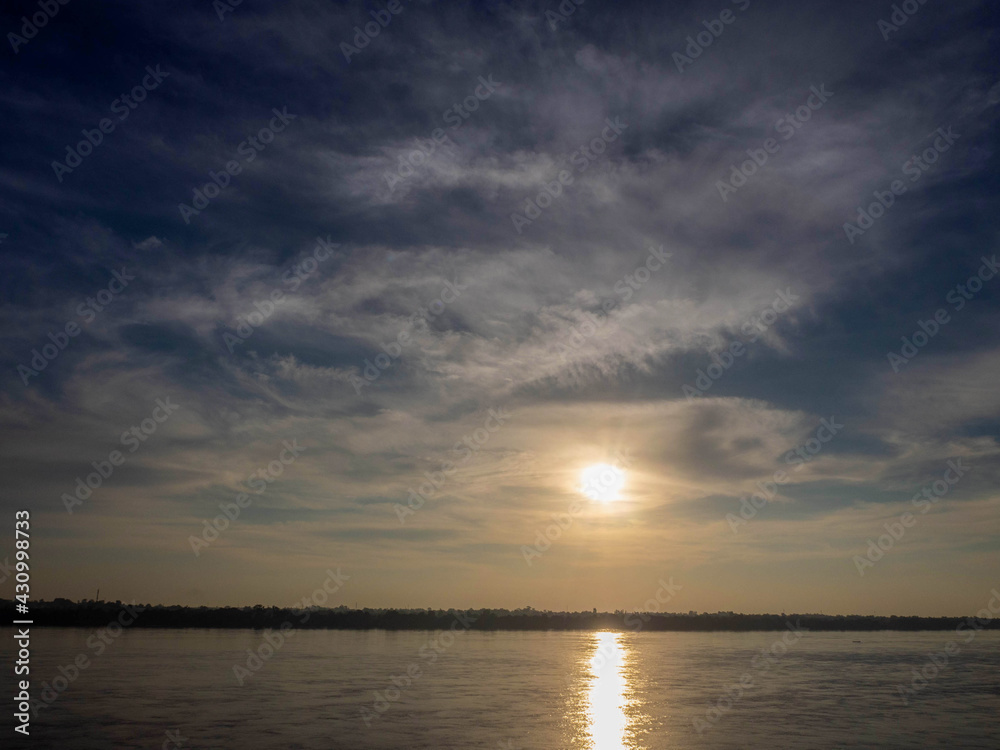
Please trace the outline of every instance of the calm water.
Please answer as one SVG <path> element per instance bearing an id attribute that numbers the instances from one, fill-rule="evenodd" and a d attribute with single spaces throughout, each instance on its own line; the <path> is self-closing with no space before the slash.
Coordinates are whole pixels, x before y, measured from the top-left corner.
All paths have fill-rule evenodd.
<path id="1" fill-rule="evenodd" d="M 778 646 L 781 633 L 727 634 L 639 633 L 461 633 L 430 645 L 441 633 L 299 631 L 240 686 L 232 669 L 262 644 L 262 634 L 249 631 L 126 631 L 97 656 L 88 630 L 36 628 L 33 633 L 33 691 L 59 674 L 58 667 L 85 653 L 91 663 L 33 723 L 33 748 L 168 748 L 166 731 L 180 731 L 184 748 L 647 748 L 651 750 L 707 748 L 990 748 L 1000 748 L 1000 633 L 979 633 L 970 644 L 957 637 L 960 650 L 904 705 L 895 686 L 912 685 L 912 670 L 927 666 L 931 653 L 941 653 L 955 633 L 807 633 Z M 2 689 L 6 704 L 12 694 L 9 629 L 4 631 Z M 422 672 L 396 697 L 391 678 L 401 680 L 411 664 Z M 24 745 L 10 741 L 9 713 L 5 711 L 3 747 Z M 379 717 L 365 727 L 363 708 Z M 392 702 L 374 704 L 387 690 Z"/>

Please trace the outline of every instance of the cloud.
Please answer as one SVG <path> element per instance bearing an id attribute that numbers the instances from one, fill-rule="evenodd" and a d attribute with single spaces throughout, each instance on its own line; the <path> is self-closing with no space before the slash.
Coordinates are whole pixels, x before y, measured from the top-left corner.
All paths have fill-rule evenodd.
<path id="1" fill-rule="evenodd" d="M 580 570 L 617 570 L 642 601 L 647 580 L 672 566 L 737 581 L 741 564 L 776 566 L 809 559 L 812 588 L 839 583 L 837 562 L 872 533 L 871 523 L 959 456 L 977 465 L 940 519 L 948 543 L 919 542 L 946 567 L 989 556 L 997 535 L 982 524 L 997 474 L 996 292 L 989 286 L 901 374 L 892 373 L 885 358 L 994 249 L 996 86 L 993 16 L 971 0 L 930 8 L 886 44 L 877 29 L 878 12 L 831 3 L 752 5 L 682 74 L 671 57 L 719 10 L 703 3 L 584 5 L 553 31 L 541 2 L 471 4 L 445 12 L 430 2 L 413 2 L 348 62 L 339 48 L 366 16 L 362 9 L 301 0 L 275 9 L 242 5 L 221 24 L 209 4 L 181 3 L 167 15 L 119 3 L 98 17 L 72 5 L 19 56 L 21 76 L 1 98 L 0 134 L 17 145 L 0 180 L 4 193 L 0 424 L 16 493 L 0 504 L 33 507 L 63 562 L 81 548 L 95 554 L 61 584 L 43 582 L 46 595 L 88 594 L 92 578 L 115 570 L 117 551 L 130 550 L 138 573 L 120 576 L 140 599 L 281 597 L 291 579 L 343 549 L 387 604 L 406 601 L 405 572 L 448 564 L 469 594 L 541 602 Z M 625 499 L 615 513 L 591 508 L 547 559 L 548 574 L 526 577 L 518 548 L 576 498 L 578 472 L 623 450 L 634 457 Z M 292 437 L 310 448 L 211 552 L 204 580 L 185 539 Z M 184 407 L 79 513 L 67 517 L 59 497 L 165 394 Z M 832 415 L 849 426 L 794 477 L 748 535 L 734 542 L 723 516 Z M 937 128 L 953 125 L 961 137 L 854 245 L 842 226 L 894 180 Z M 403 527 L 392 510 L 501 405 L 517 415 Z M 157 62 L 171 74 L 61 183 L 50 166 Z M 244 168 L 187 224 L 177 209 L 236 158 Z M 716 186 L 773 137 L 781 147 L 724 202 Z M 19 371 L 70 322 L 82 330 L 26 385 Z M 137 279 L 90 320 L 77 313 L 124 265 Z M 297 116 L 249 161 L 238 148 L 268 123 L 276 106 Z M 700 398 L 689 400 L 683 391 L 736 342 L 745 349 Z M 566 170 L 574 177 L 520 233 L 511 220 Z M 821 84 L 835 93 L 786 139 L 780 124 Z M 481 76 L 501 83 L 454 127 L 445 114 L 474 91 Z M 177 564 L 178 580 L 143 593 L 140 572 Z M 255 592 L 249 580 L 293 546 L 296 558 Z M 738 587 L 712 592 L 706 582 L 704 606 L 731 610 Z M 412 589 L 455 606 L 445 578 Z M 440 127 L 450 142 L 423 159 L 411 155 Z M 303 271 L 320 237 L 338 245 L 312 272 Z M 797 301 L 770 320 L 776 296 L 787 290 Z M 609 117 L 628 125 L 598 148 Z M 671 255 L 643 281 L 652 250 Z M 975 532 L 975 552 L 959 544 L 961 528 Z M 788 583 L 786 589 L 807 602 L 809 585 Z M 230 348 L 225 336 L 254 330 Z"/>

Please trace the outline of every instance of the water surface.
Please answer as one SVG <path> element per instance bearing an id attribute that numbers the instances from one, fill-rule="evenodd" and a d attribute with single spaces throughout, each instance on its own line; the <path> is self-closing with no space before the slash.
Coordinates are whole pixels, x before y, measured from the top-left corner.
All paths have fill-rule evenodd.
<path id="1" fill-rule="evenodd" d="M 562 748 L 678 750 L 701 748 L 809 748 L 813 750 L 856 748 L 1000 748 L 1000 633 L 979 633 L 969 644 L 953 632 L 887 633 L 758 633 L 609 633 L 312 631 L 298 631 L 267 658 L 247 666 L 248 650 L 268 655 L 261 631 L 127 630 L 97 654 L 91 630 L 40 628 L 33 630 L 33 689 L 36 695 L 81 653 L 90 663 L 33 722 L 32 747 L 86 748 L 166 748 L 167 732 L 180 732 L 186 748 Z M 898 685 L 912 686 L 915 668 L 933 675 L 923 688 L 900 698 Z M 950 639 L 961 649 L 935 672 L 930 654 L 941 654 Z M 3 695 L 14 695 L 8 648 L 4 646 Z M 237 664 L 249 674 L 233 674 Z"/>

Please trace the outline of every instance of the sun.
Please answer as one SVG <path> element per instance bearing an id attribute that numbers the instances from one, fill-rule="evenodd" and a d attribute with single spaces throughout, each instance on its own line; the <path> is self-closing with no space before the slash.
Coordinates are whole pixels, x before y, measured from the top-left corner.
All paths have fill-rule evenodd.
<path id="1" fill-rule="evenodd" d="M 581 484 L 580 491 L 589 498 L 598 502 L 606 503 L 620 499 L 620 493 L 625 484 L 626 478 L 625 472 L 621 469 L 612 465 L 602 463 L 592 465 L 583 470 L 581 477 Z"/>

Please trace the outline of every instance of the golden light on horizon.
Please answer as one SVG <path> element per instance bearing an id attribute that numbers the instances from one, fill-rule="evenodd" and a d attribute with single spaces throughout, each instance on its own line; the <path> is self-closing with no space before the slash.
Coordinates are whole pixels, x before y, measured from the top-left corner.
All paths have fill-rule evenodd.
<path id="1" fill-rule="evenodd" d="M 623 470 L 610 464 L 601 463 L 592 465 L 584 469 L 581 475 L 581 484 L 580 491 L 592 500 L 603 503 L 619 500 L 626 481 L 626 475 Z"/>

